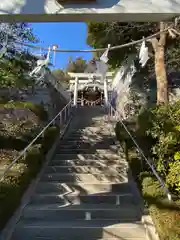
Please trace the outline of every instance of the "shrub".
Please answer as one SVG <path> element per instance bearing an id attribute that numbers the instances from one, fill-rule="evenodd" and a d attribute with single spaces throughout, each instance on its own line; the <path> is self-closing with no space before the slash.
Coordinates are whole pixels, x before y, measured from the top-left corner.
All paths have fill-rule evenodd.
<path id="1" fill-rule="evenodd" d="M 21 196 L 22 196 L 21 192 L 20 181 L 22 176 L 23 178 L 23 174 L 19 172 L 17 172 L 15 176 L 7 176 L 0 184 L 0 203 L 1 207 L 0 210 L 0 229 L 2 229 L 8 220 L 12 215 L 17 206 L 19 205 Z"/>
<path id="2" fill-rule="evenodd" d="M 35 115 L 39 117 L 39 119 L 43 121 L 47 121 L 48 119 L 48 114 L 47 112 L 42 105 L 38 104 L 33 104 L 29 102 L 26 102 L 25 107 L 31 110 Z"/>
<path id="3" fill-rule="evenodd" d="M 147 142 L 150 138 L 153 139 L 151 147 L 151 151 L 157 171 L 162 175 L 169 187 L 170 187 L 175 191 L 180 192 L 179 185 L 180 187 L 180 178 L 178 177 L 179 165 L 179 160 L 173 156 L 179 151 L 180 143 L 180 125 L 179 127 L 180 119 L 180 101 L 172 104 L 158 106 L 152 109 L 147 110 L 139 116 L 138 120 L 139 132 L 146 137 Z"/>
<path id="4" fill-rule="evenodd" d="M 168 185 L 172 188 L 176 188 L 174 189 L 178 192 L 180 192 L 180 161 L 178 160 L 174 161 L 176 162 L 170 162 L 169 165 L 169 169 L 168 173 L 166 177 L 166 181 Z"/>
<path id="5" fill-rule="evenodd" d="M 1 205 L 0 212 L 0 229 L 2 229 L 17 207 L 19 206 L 23 193 L 33 179 L 39 171 L 45 159 L 45 155 L 51 147 L 53 143 L 57 136 L 58 131 L 56 127 L 50 127 L 47 131 L 46 135 L 41 139 L 41 143 L 33 145 L 28 152 L 25 159 L 20 159 L 17 164 L 15 164 L 11 171 L 7 174 L 2 182 L 0 182 L 0 207 Z"/>
<path id="6" fill-rule="evenodd" d="M 149 176 L 142 179 L 142 194 L 144 198 L 148 204 L 150 213 L 154 222 L 160 238 L 160 240 L 179 240 L 180 234 L 180 202 L 178 201 L 177 201 L 170 203 L 164 200 L 165 194 L 159 184 L 152 176 Z"/>
<path id="7" fill-rule="evenodd" d="M 133 133 L 138 143 L 142 147 L 143 151 L 148 145 L 152 152 L 148 152 L 158 173 L 163 179 L 174 197 L 179 196 L 180 190 L 180 136 L 180 101 L 172 104 L 160 106 L 145 110 L 138 118 L 137 127 Z M 127 147 L 126 152 L 126 156 L 128 161 L 134 178 L 137 182 L 143 197 L 149 209 L 150 214 L 152 217 L 161 240 L 176 240 L 180 239 L 180 200 L 175 200 L 171 203 L 167 202 L 167 196 L 165 195 L 165 191 L 154 176 L 152 172 L 140 157 L 132 146 L 126 144 Z M 117 123 L 115 130 L 118 140 L 128 142 L 128 140 L 124 136 L 122 127 Z"/>
<path id="8" fill-rule="evenodd" d="M 42 153 L 41 152 L 41 146 L 42 148 L 41 144 L 37 144 L 33 146 L 32 146 L 28 152 L 28 153 L 25 159 L 25 163 L 31 176 L 36 175 L 36 174 L 39 170 L 42 164 L 44 157 Z"/>
<path id="9" fill-rule="evenodd" d="M 180 201 L 168 202 L 167 197 L 165 194 L 165 190 L 161 187 L 159 183 L 155 177 L 152 173 L 148 171 L 144 172 L 143 171 L 140 164 L 139 165 L 140 160 L 137 155 L 137 153 L 130 150 L 129 157 L 129 162 L 130 166 L 133 176 L 137 182 L 137 184 L 147 207 L 155 225 L 160 238 L 160 240 L 179 240 L 180 232 Z"/>
<path id="10" fill-rule="evenodd" d="M 117 122 L 115 127 L 115 131 L 116 137 L 121 143 L 126 143 L 128 146 L 129 147 L 133 146 L 132 141 L 129 135 L 123 126 L 121 122 Z M 133 133 L 134 127 L 135 129 L 134 123 L 127 122 L 123 121 L 123 122 L 126 126 L 127 127 L 129 132 L 133 135 L 134 135 Z"/>
<path id="11" fill-rule="evenodd" d="M 13 101 L 14 102 L 9 102 L 4 104 L 0 104 L 1 107 L 8 108 L 26 108 L 30 110 L 42 121 L 47 121 L 48 119 L 48 114 L 47 112 L 42 105 L 38 104 L 35 104 L 31 102 L 27 102 Z"/>
<path id="12" fill-rule="evenodd" d="M 42 149 L 43 153 L 46 153 L 50 146 L 52 146 L 52 144 L 55 140 L 57 137 L 59 133 L 59 128 L 56 126 L 50 126 L 46 131 L 43 139 L 42 140 Z"/>

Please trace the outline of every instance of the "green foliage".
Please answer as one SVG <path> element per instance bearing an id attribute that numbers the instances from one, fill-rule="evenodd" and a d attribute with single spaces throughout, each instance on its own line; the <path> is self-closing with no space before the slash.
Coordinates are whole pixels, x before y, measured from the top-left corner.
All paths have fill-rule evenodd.
<path id="1" fill-rule="evenodd" d="M 171 203 L 168 202 L 164 200 L 165 194 L 164 192 L 157 181 L 151 176 L 148 176 L 142 179 L 142 194 L 144 198 L 148 204 L 150 213 L 160 238 L 160 240 L 178 240 L 180 235 L 180 203 L 179 201 L 175 201 Z"/>
<path id="2" fill-rule="evenodd" d="M 121 143 L 122 147 L 124 147 L 124 151 L 126 152 L 126 150 L 133 147 L 133 143 L 131 137 L 130 139 L 129 135 L 123 126 L 121 122 L 117 122 L 114 130 L 115 130 L 116 137 Z M 134 128 L 134 124 L 133 123 L 130 127 L 129 124 L 129 123 L 125 121 L 122 122 L 127 126 L 130 133 L 133 134 L 131 128 Z"/>
<path id="3" fill-rule="evenodd" d="M 122 22 L 116 22 L 90 22 L 87 24 L 88 28 L 88 32 L 87 43 L 91 46 L 95 48 L 106 48 L 108 44 L 115 46 L 125 44 L 130 42 L 134 40 L 138 40 L 153 34 L 159 31 L 159 23 L 149 22 L 142 23 L 138 22 L 130 22 L 126 23 Z M 165 58 L 167 65 L 168 69 L 178 69 L 180 66 L 179 61 L 179 39 L 173 39 L 167 37 L 166 41 L 167 45 L 166 47 Z M 117 49 L 109 53 L 109 64 L 114 68 L 121 65 L 122 61 L 126 58 L 129 53 L 133 53 L 138 51 L 134 45 L 133 46 Z M 145 71 L 154 71 L 153 62 L 151 58 L 148 62 L 148 67 L 145 67 Z M 149 44 L 149 50 L 153 56 L 153 52 L 151 44 Z M 168 24 L 172 24 L 173 20 L 170 20 Z"/>
<path id="4" fill-rule="evenodd" d="M 0 206 L 1 204 L 0 213 L 0 229 L 2 229 L 15 210 L 19 205 L 23 194 L 25 190 L 36 175 L 40 170 L 42 165 L 45 160 L 46 154 L 51 147 L 57 136 L 57 131 L 55 127 L 51 127 L 47 130 L 46 137 L 42 138 L 39 144 L 35 144 L 31 147 L 26 156 L 25 159 L 20 159 L 17 164 L 15 164 L 11 171 L 10 170 L 1 183 L 0 181 Z M 49 140 L 48 135 L 50 138 Z"/>
<path id="5" fill-rule="evenodd" d="M 169 165 L 168 175 L 166 176 L 166 180 L 168 185 L 173 188 L 178 192 L 180 192 L 180 163 L 179 159 L 175 159 L 175 161 L 174 162 L 170 162 Z"/>
<path id="6" fill-rule="evenodd" d="M 81 73 L 83 73 L 84 72 L 87 66 L 87 64 L 86 60 L 85 60 L 81 57 L 79 57 L 75 59 L 75 61 L 70 60 L 66 68 L 67 73 L 68 72 Z"/>
<path id="7" fill-rule="evenodd" d="M 139 22 L 133 23 L 111 22 L 103 22 L 99 23 L 95 22 L 91 22 L 89 23 L 88 24 L 88 34 L 87 43 L 91 46 L 95 48 L 98 48 L 107 47 L 108 44 L 111 44 L 113 46 L 119 45 L 131 42 L 133 40 L 138 40 L 142 38 L 144 35 L 144 37 L 148 36 L 157 31 L 158 27 L 158 23 L 137 23 Z M 114 68 L 120 65 L 122 61 L 126 58 L 129 53 L 133 53 L 137 51 L 134 45 L 126 48 L 118 49 L 109 53 L 109 62 Z"/>
<path id="8" fill-rule="evenodd" d="M 41 146 L 42 148 L 41 144 L 37 144 L 33 146 L 32 146 L 28 152 L 28 153 L 25 159 L 25 163 L 28 169 L 29 173 L 31 176 L 35 176 L 39 170 L 41 166 L 44 157 L 42 153 L 41 155 Z M 20 160 L 23 162 L 24 162 L 24 160 Z"/>
<path id="9" fill-rule="evenodd" d="M 147 110 L 140 115 L 138 121 L 139 128 L 139 132 L 143 135 L 147 136 L 154 140 L 154 143 L 151 148 L 152 150 L 152 154 L 156 168 L 158 171 L 164 178 L 169 186 L 179 192 L 180 178 L 178 172 L 180 168 L 180 160 L 179 162 L 180 156 L 179 152 L 180 134 L 179 128 L 180 116 L 180 101 L 172 104 L 158 106 L 152 109 Z"/>
<path id="10" fill-rule="evenodd" d="M 123 140 L 125 139 L 129 136 L 128 135 L 124 129 L 121 123 L 119 122 L 117 122 L 114 129 L 115 130 L 116 138 L 121 142 L 125 141 Z"/>
<path id="11" fill-rule="evenodd" d="M 0 107 L 9 108 L 26 108 L 30 110 L 42 121 L 47 121 L 48 119 L 48 114 L 47 112 L 42 105 L 38 104 L 35 104 L 31 102 L 24 102 L 18 101 L 14 101 L 12 102 L 8 102 L 4 104 L 0 104 Z"/>
<path id="12" fill-rule="evenodd" d="M 180 200 L 177 200 L 180 192 L 180 151 L 179 147 L 180 139 L 179 133 L 180 129 L 179 121 L 180 123 L 180 101 L 172 104 L 164 105 L 145 110 L 138 118 L 137 129 L 135 128 L 133 133 L 139 145 L 148 145 L 151 150 L 151 155 L 149 155 L 150 159 L 153 158 L 153 162 L 159 174 L 171 192 L 173 199 L 171 203 L 167 201 L 167 197 L 165 191 L 155 177 L 151 170 L 145 163 L 144 159 L 137 152 L 135 147 L 129 144 L 126 139 L 126 144 L 125 155 L 131 169 L 134 180 L 135 179 L 144 199 L 157 230 L 160 240 L 179 240 L 180 236 Z M 124 141 L 124 132 L 120 123 L 117 123 L 115 129 L 116 135 L 120 142 Z M 141 142 L 138 142 L 140 138 Z"/>
<path id="13" fill-rule="evenodd" d="M 144 197 L 147 198 L 150 196 L 151 197 L 157 198 L 159 199 L 163 199 L 165 196 L 165 192 L 159 184 L 160 183 L 149 174 L 145 174 L 147 175 L 143 176 L 144 174 L 144 172 L 140 174 L 140 176 L 142 184 L 142 192 Z"/>
<path id="14" fill-rule="evenodd" d="M 6 37 L 6 36 L 8 32 L 8 38 L 9 42 L 8 43 L 7 52 L 0 61 L 0 83 L 1 87 L 25 87 L 32 84 L 32 80 L 26 78 L 25 75 L 32 68 L 32 64 L 35 60 L 33 56 L 27 51 L 27 49 L 22 46 L 17 46 L 14 41 L 24 42 L 36 42 L 38 41 L 36 37 L 34 35 L 28 23 L 0 23 L 0 47 L 1 49 L 1 45 Z"/>
<path id="15" fill-rule="evenodd" d="M 59 81 L 65 88 L 68 87 L 69 81 L 70 81 L 70 77 L 67 72 L 66 72 L 61 69 L 57 69 L 53 71 L 52 70 L 52 74 L 56 77 L 56 79 L 60 80 Z"/>
<path id="16" fill-rule="evenodd" d="M 8 59 L 6 58 L 1 60 L 0 63 L 0 81 L 1 87 L 16 87 L 20 88 L 30 86 L 33 84 L 33 79 L 28 78 L 24 75 L 26 75 L 29 70 L 30 72 L 31 67 L 30 63 L 27 63 L 25 58 L 23 61 L 22 57 L 23 58 L 21 55 L 20 59 Z M 33 61 L 33 59 L 30 60 Z"/>
<path id="17" fill-rule="evenodd" d="M 180 232 L 180 201 L 174 199 L 172 203 L 168 202 L 167 197 L 164 190 L 160 185 L 156 178 L 154 176 L 151 171 L 144 171 L 140 163 L 141 161 L 137 153 L 133 149 L 128 149 L 128 160 L 132 173 L 133 177 L 136 181 L 143 198 L 151 216 L 156 227 L 160 240 L 179 240 Z"/>
<path id="18" fill-rule="evenodd" d="M 46 130 L 45 134 L 36 141 L 30 148 L 24 157 L 19 159 L 17 163 L 8 171 L 3 181 L 0 182 L 0 206 L 1 204 L 0 213 L 0 229 L 2 229 L 17 207 L 19 206 L 22 195 L 24 191 L 28 186 L 32 180 L 40 170 L 42 165 L 46 158 L 47 153 L 52 146 L 57 137 L 57 133 L 59 133 L 59 129 L 55 126 L 51 126 Z M 24 130 L 16 132 L 11 135 L 11 130 L 4 135 L 4 128 L 1 128 L 0 135 L 0 145 L 4 153 L 4 152 L 12 150 L 16 150 L 15 156 L 10 155 L 0 153 L 3 158 L 0 162 L 1 168 L 5 167 L 8 164 L 10 164 L 13 158 L 18 155 L 17 151 L 22 151 L 33 139 L 40 131 L 39 127 L 42 128 L 42 124 L 36 122 L 40 119 L 43 120 L 47 120 L 47 113 L 41 105 L 37 105 L 30 102 L 10 102 L 5 104 L 1 104 L 0 107 L 5 108 L 27 108 L 34 112 L 39 119 L 35 119 L 35 125 L 31 121 L 27 129 L 26 126 L 21 126 Z M 17 123 L 12 126 L 15 128 L 17 127 Z"/>
<path id="19" fill-rule="evenodd" d="M 24 105 L 24 107 L 30 109 L 35 115 L 39 117 L 39 119 L 43 121 L 47 121 L 48 119 L 48 114 L 47 112 L 42 105 L 38 104 L 33 104 L 30 102 L 26 102 Z"/>
<path id="20" fill-rule="evenodd" d="M 14 40 L 16 40 L 30 42 L 37 42 L 38 40 L 33 33 L 29 23 L 21 22 L 19 23 L 1 23 L 0 26 L 0 37 L 1 43 L 5 38 L 5 37 L 8 32 L 8 37 L 11 42 L 13 43 Z"/>
<path id="21" fill-rule="evenodd" d="M 46 131 L 44 135 L 44 137 L 42 141 L 42 147 L 43 145 L 42 150 L 45 154 L 46 153 L 46 149 L 49 149 L 50 145 L 51 146 L 55 139 L 58 135 L 60 130 L 59 129 L 57 126 L 50 126 Z"/>

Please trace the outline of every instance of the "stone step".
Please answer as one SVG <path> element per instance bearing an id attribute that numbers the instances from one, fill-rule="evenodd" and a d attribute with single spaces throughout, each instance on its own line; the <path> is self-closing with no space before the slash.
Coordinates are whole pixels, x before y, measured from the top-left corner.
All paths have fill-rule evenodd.
<path id="1" fill-rule="evenodd" d="M 37 236 L 33 237 L 33 240 L 69 240 L 69 237 L 65 238 L 67 237 L 63 238 L 65 237 L 61 238 L 57 237 L 58 238 L 54 237 L 53 238 L 51 237 L 45 237 L 47 236 L 41 237 L 38 236 L 36 237 Z M 118 238 L 95 238 L 95 240 L 119 240 L 119 236 Z M 142 238 L 126 238 L 123 240 L 145 240 L 144 237 Z M 81 239 L 83 240 L 92 240 L 92 238 L 86 237 L 86 238 Z M 27 240 L 32 240 L 31 237 L 26 237 Z M 76 236 L 75 238 L 71 238 L 71 240 L 77 240 Z M 18 240 L 24 240 L 24 238 L 18 238 Z M 11 239 L 12 240 L 17 240 L 17 238 L 13 237 L 15 238 Z"/>
<path id="2" fill-rule="evenodd" d="M 82 174 L 68 173 L 64 174 L 60 173 L 54 173 L 48 174 L 44 173 L 41 178 L 40 181 L 54 181 L 70 183 L 78 182 L 89 183 L 102 183 L 100 182 L 109 183 L 117 183 L 124 182 L 126 179 L 126 177 L 121 175 L 122 174 L 117 175 L 116 173 L 107 173 L 107 175 L 103 174 Z"/>
<path id="3" fill-rule="evenodd" d="M 62 154 L 57 154 L 55 155 L 53 160 L 64 160 L 79 159 L 86 160 L 84 159 L 88 160 L 87 159 L 93 160 L 91 159 L 98 160 L 107 160 L 105 159 L 110 160 L 115 160 L 119 159 L 120 161 L 120 156 L 118 154 L 108 153 L 97 152 L 93 154 L 87 154 L 83 153 L 77 154 L 73 154 L 69 153 L 65 154 L 66 153 Z"/>
<path id="4" fill-rule="evenodd" d="M 117 166 L 118 167 L 122 169 L 124 169 L 128 167 L 127 163 L 118 159 L 111 160 L 105 159 L 106 160 L 86 159 L 82 160 L 78 159 L 60 160 L 61 159 L 57 160 L 52 160 L 49 164 L 48 166 L 58 167 L 72 167 L 81 166 L 79 167 L 88 166 L 99 167 L 103 167 L 112 168 Z"/>
<path id="5" fill-rule="evenodd" d="M 97 148 L 97 146 L 91 146 L 87 148 L 77 147 L 71 148 L 73 147 L 65 148 L 61 147 L 57 148 L 56 153 L 59 154 L 84 154 L 82 153 L 87 154 L 97 153 L 104 154 L 106 152 L 108 154 L 116 154 L 118 158 L 119 155 L 118 154 L 119 147 L 115 146 L 109 146 L 107 149 L 105 146 L 101 148 Z"/>
<path id="6" fill-rule="evenodd" d="M 70 166 L 58 166 L 60 165 L 54 166 L 47 166 L 44 172 L 49 174 L 54 173 L 74 173 L 85 174 L 89 173 L 98 174 L 105 174 L 114 173 L 118 175 L 120 173 L 124 174 L 125 173 L 125 169 L 121 168 L 123 167 L 117 164 L 112 166 L 108 166 L 104 164 L 96 164 L 96 161 L 94 164 L 90 165 L 75 166 L 73 165 L 74 161 L 72 162 L 71 160 L 72 165 Z"/>
<path id="7" fill-rule="evenodd" d="M 62 144 L 66 145 L 78 143 L 78 144 L 83 143 L 88 144 L 86 143 L 91 144 L 102 143 L 102 141 L 98 141 L 98 143 L 96 139 L 86 139 L 88 140 L 84 139 L 85 140 L 81 139 L 72 139 L 69 137 L 67 138 L 65 138 L 61 140 L 59 144 L 61 145 Z M 116 140 L 114 137 L 109 138 L 105 139 L 105 140 L 109 142 L 109 144 L 114 144 Z"/>
<path id="8" fill-rule="evenodd" d="M 94 132 L 95 128 L 93 129 L 94 128 L 90 129 L 86 129 L 88 128 L 81 130 L 73 131 L 68 135 L 71 136 L 75 136 L 90 135 L 94 135 L 101 134 L 103 135 L 108 134 L 110 137 L 112 132 L 112 137 L 113 135 L 112 128 L 108 128 L 107 126 L 103 126 L 102 128 L 98 127 L 96 128 L 99 130 L 95 131 Z"/>
<path id="9" fill-rule="evenodd" d="M 76 135 L 70 135 L 63 139 L 68 142 L 69 141 L 74 141 L 72 140 L 76 141 L 74 140 L 79 141 L 91 141 L 89 142 L 93 141 L 96 142 L 106 140 L 106 137 L 100 134 L 100 133 L 96 135 L 89 134 L 87 135 L 76 136 L 78 135 L 74 136 Z"/>
<path id="10" fill-rule="evenodd" d="M 74 149 L 79 148 L 86 149 L 94 145 L 88 142 L 80 142 L 74 141 L 70 143 L 68 142 L 60 143 L 57 148 L 58 149 L 67 149 L 72 148 Z"/>
<path id="11" fill-rule="evenodd" d="M 79 192 L 75 192 L 67 194 L 59 194 L 55 192 L 54 193 L 52 192 L 53 193 L 39 194 L 34 194 L 31 199 L 30 203 L 43 204 L 53 204 L 57 203 L 62 205 L 68 202 L 70 202 L 75 205 L 76 204 L 103 204 L 107 203 L 108 204 L 112 204 L 116 205 L 117 204 L 121 205 L 134 204 L 138 204 L 137 200 L 134 197 L 131 193 L 122 194 L 116 195 L 118 194 L 108 193 L 99 193 L 92 195 L 80 195 Z"/>
<path id="12" fill-rule="evenodd" d="M 22 216 L 17 224 L 11 240 L 78 240 L 115 240 L 119 239 L 124 240 L 146 240 L 145 229 L 140 221 L 143 213 L 139 200 L 133 192 L 133 185 L 127 178 L 127 162 L 122 158 L 118 152 L 119 147 L 115 142 L 115 135 L 112 126 L 103 120 L 101 115 L 96 114 L 95 110 L 100 108 L 84 108 L 80 110 L 80 114 L 85 117 L 74 123 L 75 128 L 59 143 L 56 152 L 57 153 L 45 169 L 41 178 L 37 185 L 28 205 L 23 210 Z"/>
<path id="13" fill-rule="evenodd" d="M 88 148 L 84 149 L 80 148 L 76 148 L 72 149 L 71 146 L 68 150 L 68 148 L 57 148 L 56 153 L 59 154 L 84 154 L 82 153 L 86 154 L 89 153 L 91 154 L 95 152 L 96 150 L 96 148 L 92 149 L 94 148 Z"/>
<path id="14" fill-rule="evenodd" d="M 95 131 L 93 130 L 98 131 L 100 129 L 104 130 L 104 126 L 106 126 L 106 128 L 112 128 L 112 124 L 110 123 L 104 123 L 104 124 L 101 122 L 96 122 L 96 124 L 94 123 L 95 124 L 90 126 L 86 126 L 83 128 L 74 128 L 72 131 L 72 133 L 81 132 L 88 131 L 86 130 L 93 131 Z"/>
<path id="15" fill-rule="evenodd" d="M 139 208 L 131 204 L 122 206 L 118 205 L 110 204 L 87 204 L 73 205 L 70 203 L 65 205 L 55 204 L 30 204 L 25 207 L 22 214 L 22 219 L 34 220 L 32 219 L 41 220 L 63 221 L 88 220 L 99 220 L 104 219 L 124 221 L 140 221 L 142 213 Z"/>
<path id="16" fill-rule="evenodd" d="M 90 137 L 96 137 L 94 138 L 99 137 L 106 135 L 104 136 L 108 135 L 107 136 L 111 135 L 110 131 L 108 130 L 104 131 L 103 129 L 101 130 L 100 128 L 100 130 L 95 132 L 91 131 L 84 131 L 84 133 L 78 132 L 71 133 L 68 137 L 73 138 L 84 138 L 88 137 L 92 138 Z"/>
<path id="17" fill-rule="evenodd" d="M 38 221 L 40 220 L 29 221 L 21 221 L 19 222 L 11 240 L 20 240 L 41 239 L 46 240 L 44 239 L 59 240 L 91 240 L 104 239 L 109 240 L 107 239 L 114 238 L 120 240 L 146 240 L 146 235 L 144 226 L 140 222 L 128 223 L 120 223 L 117 219 L 117 221 L 104 220 L 98 221 L 97 220 L 91 221 L 76 221 L 68 222 Z"/>
<path id="18" fill-rule="evenodd" d="M 75 143 L 79 143 L 77 144 L 82 143 L 88 144 L 91 143 L 96 143 L 96 141 L 91 141 L 91 142 L 87 140 L 82 141 L 78 139 L 78 140 L 73 139 L 69 139 L 68 137 L 64 138 L 60 141 L 60 143 L 58 144 L 62 145 L 60 144 L 65 144 L 65 145 L 73 143 L 74 144 Z"/>
<path id="19" fill-rule="evenodd" d="M 113 183 L 100 183 L 96 184 L 90 183 L 69 183 L 49 182 L 42 182 L 42 181 L 37 184 L 37 186 L 35 190 L 36 193 L 54 193 L 67 195 L 67 194 L 75 192 L 79 194 L 79 195 L 98 194 L 106 193 L 107 194 L 113 193 L 114 194 L 128 194 L 132 192 L 132 185 L 129 183 L 111 184 Z"/>
<path id="20" fill-rule="evenodd" d="M 79 148 L 73 148 L 75 149 L 69 148 L 70 149 L 64 148 L 57 148 L 56 153 L 60 155 L 61 154 L 98 154 L 103 155 L 107 153 L 108 154 L 116 155 L 118 159 L 119 155 L 117 151 L 119 150 L 118 149 L 118 148 L 114 146 L 115 147 L 111 146 L 113 147 L 106 149 L 98 149 L 95 145 L 94 147 L 90 147 L 85 149 Z"/>
<path id="21" fill-rule="evenodd" d="M 76 149 L 87 149 L 91 147 L 92 149 L 92 147 L 96 147 L 98 149 L 118 149 L 119 147 L 114 145 L 114 143 L 112 142 L 107 142 L 109 141 L 103 142 L 87 142 L 75 141 L 71 141 L 73 142 L 60 143 L 58 147 L 57 146 L 58 151 L 60 149 L 71 149 L 69 148 Z"/>

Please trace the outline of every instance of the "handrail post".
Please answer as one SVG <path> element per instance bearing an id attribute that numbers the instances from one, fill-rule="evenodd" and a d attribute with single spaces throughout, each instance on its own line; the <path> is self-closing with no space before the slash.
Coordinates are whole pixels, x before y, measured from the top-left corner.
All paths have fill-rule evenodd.
<path id="1" fill-rule="evenodd" d="M 64 122 L 66 122 L 67 117 L 67 113 L 66 112 L 67 108 L 65 108 L 64 111 Z"/>
<path id="2" fill-rule="evenodd" d="M 71 105 L 68 105 L 67 108 L 67 113 L 68 119 L 70 115 Z"/>
<path id="3" fill-rule="evenodd" d="M 60 113 L 59 118 L 59 123 L 61 129 L 62 123 L 62 113 Z"/>
<path id="4" fill-rule="evenodd" d="M 75 78 L 74 92 L 74 106 L 78 107 L 77 106 L 77 102 L 78 98 L 77 100 L 78 96 L 78 77 Z"/>

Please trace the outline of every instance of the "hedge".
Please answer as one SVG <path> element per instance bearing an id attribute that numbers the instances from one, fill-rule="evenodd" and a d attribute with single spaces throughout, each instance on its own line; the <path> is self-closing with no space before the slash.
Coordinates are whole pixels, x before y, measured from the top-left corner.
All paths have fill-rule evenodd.
<path id="1" fill-rule="evenodd" d="M 38 104 L 35 104 L 31 102 L 15 101 L 11 102 L 8 102 L 4 104 L 5 103 L 0 103 L 0 107 L 3 108 L 26 108 L 30 110 L 42 121 L 47 121 L 48 119 L 48 114 L 47 112 L 42 105 Z"/>
<path id="2" fill-rule="evenodd" d="M 2 230 L 5 225 L 10 218 L 13 214 L 16 209 L 20 204 L 21 199 L 24 192 L 40 170 L 45 159 L 46 154 L 51 147 L 57 137 L 59 130 L 57 126 L 50 126 L 46 131 L 45 137 L 41 139 L 37 142 L 31 147 L 26 156 L 25 159 L 21 159 L 16 163 L 12 169 L 0 184 L 0 229 Z"/>
<path id="3" fill-rule="evenodd" d="M 158 233 L 161 240 L 179 240 L 180 238 L 180 202 L 179 200 L 175 200 L 171 203 L 167 200 L 164 192 L 159 184 L 159 182 L 152 176 L 147 176 L 141 179 L 142 189 L 142 195 L 148 205 L 149 211 L 155 225 Z"/>
<path id="4" fill-rule="evenodd" d="M 176 197 L 172 203 L 168 202 L 164 191 L 159 184 L 159 183 L 152 173 L 152 172 L 147 165 L 144 159 L 142 159 L 137 152 L 135 147 L 132 141 L 124 130 L 121 124 L 117 122 L 115 129 L 117 139 L 121 142 L 121 146 L 123 146 L 125 155 L 131 169 L 132 174 L 135 181 L 136 181 L 140 191 L 143 198 L 155 225 L 160 238 L 160 240 L 180 240 L 180 200 Z M 135 133 L 137 129 L 130 129 L 137 141 L 138 141 L 137 137 Z"/>

